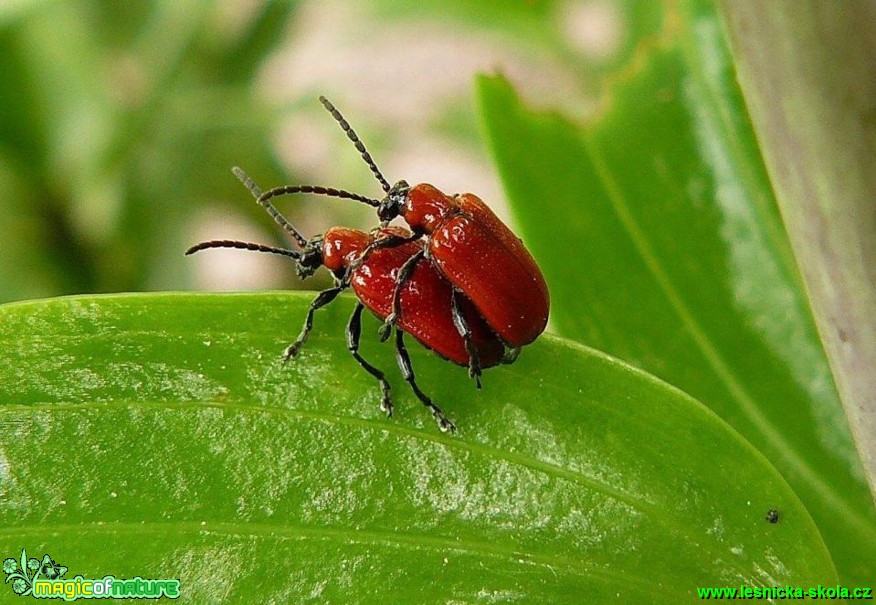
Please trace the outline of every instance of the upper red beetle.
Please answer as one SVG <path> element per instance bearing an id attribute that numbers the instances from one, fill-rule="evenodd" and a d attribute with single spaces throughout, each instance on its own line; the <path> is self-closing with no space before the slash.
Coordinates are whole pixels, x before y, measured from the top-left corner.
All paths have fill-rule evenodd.
<path id="1" fill-rule="evenodd" d="M 409 356 L 404 344 L 403 333 L 409 333 L 421 343 L 441 356 L 463 366 L 469 365 L 472 355 L 480 359 L 481 367 L 490 367 L 504 361 L 504 346 L 484 321 L 471 301 L 451 286 L 430 261 L 414 262 L 424 256 L 423 242 L 406 230 L 398 227 L 382 227 L 373 234 L 339 227 L 331 228 L 323 235 L 307 240 L 267 201 L 260 198 L 261 191 L 239 168 L 235 173 L 275 219 L 298 244 L 299 251 L 232 240 L 218 240 L 203 242 L 188 249 L 186 255 L 210 248 L 239 248 L 282 255 L 296 260 L 298 276 L 307 278 L 323 265 L 335 276 L 335 286 L 321 292 L 311 305 L 300 335 L 285 351 L 285 360 L 295 356 L 308 337 L 316 311 L 334 300 L 341 291 L 351 286 L 359 300 L 347 325 L 347 342 L 350 352 L 361 366 L 379 381 L 383 393 L 382 408 L 391 416 L 390 387 L 382 372 L 364 359 L 358 352 L 363 308 L 367 308 L 383 321 L 392 313 L 395 298 L 400 304 L 401 311 L 396 320 L 396 348 L 398 364 L 416 396 L 429 408 L 442 430 L 454 430 L 453 424 L 417 385 Z M 376 241 L 384 244 L 373 247 Z"/>
<path id="2" fill-rule="evenodd" d="M 483 317 L 500 338 L 511 347 L 521 347 L 534 341 L 546 327 L 549 311 L 549 294 L 543 277 L 537 265 L 520 240 L 498 218 L 481 199 L 470 193 L 449 197 L 430 184 L 419 184 L 411 188 L 403 180 L 393 186 L 378 210 L 383 221 L 400 214 L 414 232 L 428 236 L 429 254 L 442 273 L 477 306 Z"/>
<path id="3" fill-rule="evenodd" d="M 429 241 L 423 256 L 431 259 L 442 274 L 473 303 L 488 325 L 511 350 L 505 356 L 507 362 L 513 361 L 521 347 L 532 342 L 543 332 L 549 316 L 549 293 L 541 271 L 523 244 L 480 198 L 470 193 L 448 196 L 431 185 L 423 183 L 412 187 L 402 180 L 391 186 L 381 173 L 362 142 L 337 109 L 323 96 L 319 100 L 340 125 L 375 175 L 386 195 L 379 200 L 340 190 L 314 186 L 283 186 L 264 192 L 258 200 L 264 202 L 275 196 L 296 193 L 314 193 L 355 200 L 375 207 L 383 226 L 400 215 L 416 235 L 424 236 Z M 386 339 L 400 312 L 398 292 L 404 283 L 401 279 L 396 287 L 393 307 L 381 331 L 382 338 Z M 470 374 L 476 377 L 479 373 L 479 362 L 476 354 L 469 359 Z M 382 243 L 374 242 L 371 247 L 380 247 Z"/>

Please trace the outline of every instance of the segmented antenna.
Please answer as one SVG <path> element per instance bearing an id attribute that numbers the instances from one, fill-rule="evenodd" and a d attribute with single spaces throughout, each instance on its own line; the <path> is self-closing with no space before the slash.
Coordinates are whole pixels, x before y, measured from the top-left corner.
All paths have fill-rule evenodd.
<path id="1" fill-rule="evenodd" d="M 236 166 L 232 168 L 232 172 L 251 193 L 255 197 L 257 202 L 268 212 L 277 224 L 294 238 L 299 247 L 303 247 L 307 244 L 307 240 L 268 200 L 271 196 L 264 196 L 260 187 L 240 168 Z"/>
<path id="2" fill-rule="evenodd" d="M 262 196 L 262 189 L 240 168 L 234 165 L 231 170 L 235 176 L 251 193 L 257 200 Z"/>
<path id="3" fill-rule="evenodd" d="M 385 193 L 389 193 L 391 186 L 384 177 L 363 143 L 349 124 L 338 110 L 334 106 L 334 105 L 323 96 L 319 96 L 319 100 L 337 122 L 348 137 L 351 140 L 363 159 L 374 174 Z"/>
<path id="4" fill-rule="evenodd" d="M 309 185 L 288 186 L 280 186 L 262 193 L 258 199 L 260 204 L 265 205 L 269 199 L 282 195 L 287 195 L 299 193 L 314 194 L 322 195 L 353 200 L 361 202 L 373 207 L 378 207 L 381 201 L 344 190 L 328 187 Z"/>
<path id="5" fill-rule="evenodd" d="M 301 252 L 276 247 L 253 243 L 234 240 L 213 240 L 211 241 L 202 242 L 191 247 L 185 252 L 185 255 L 190 255 L 202 250 L 214 248 L 232 248 L 271 253 L 292 258 L 299 261 L 301 257 Z"/>

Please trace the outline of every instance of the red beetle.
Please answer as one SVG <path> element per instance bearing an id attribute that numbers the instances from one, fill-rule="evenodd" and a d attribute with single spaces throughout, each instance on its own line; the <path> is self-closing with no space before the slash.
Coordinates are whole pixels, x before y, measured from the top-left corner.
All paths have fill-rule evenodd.
<path id="1" fill-rule="evenodd" d="M 313 193 L 356 200 L 376 208 L 383 226 L 400 215 L 405 220 L 415 235 L 424 236 L 428 243 L 423 257 L 430 259 L 451 284 L 470 300 L 490 327 L 511 350 L 505 356 L 505 362 L 512 363 L 521 347 L 534 341 L 544 330 L 549 316 L 549 293 L 541 271 L 522 243 L 479 197 L 469 193 L 449 197 L 431 185 L 423 183 L 412 187 L 402 180 L 391 186 L 381 173 L 362 142 L 337 109 L 323 96 L 319 100 L 340 125 L 372 171 L 386 194 L 382 201 L 341 190 L 306 185 L 278 187 L 263 193 L 258 200 L 262 203 L 277 195 L 300 193 Z M 385 340 L 403 308 L 398 294 L 405 280 L 399 279 L 392 307 L 381 330 L 381 338 Z M 476 354 L 469 359 L 470 375 L 479 376 L 479 361 Z M 376 247 L 386 244 L 376 241 L 371 246 Z"/>
<path id="2" fill-rule="evenodd" d="M 317 310 L 333 301 L 341 291 L 351 286 L 359 300 L 347 325 L 347 341 L 350 352 L 361 366 L 379 381 L 383 395 L 381 407 L 391 416 L 392 410 L 390 387 L 382 372 L 364 359 L 358 352 L 363 308 L 367 308 L 382 320 L 388 319 L 396 297 L 402 312 L 395 318 L 397 362 L 416 396 L 429 408 L 443 430 L 454 430 L 453 424 L 417 385 L 403 338 L 405 332 L 441 356 L 460 365 L 469 365 L 473 356 L 480 360 L 480 367 L 490 367 L 504 361 L 504 346 L 478 313 L 472 302 L 459 292 L 439 273 L 430 261 L 416 262 L 424 256 L 423 242 L 408 231 L 398 227 L 381 227 L 375 234 L 339 227 L 332 228 L 323 235 L 307 240 L 266 200 L 261 197 L 261 191 L 239 168 L 235 173 L 281 226 L 294 238 L 301 250 L 292 250 L 233 240 L 216 240 L 199 243 L 186 251 L 186 255 L 210 248 L 238 248 L 282 255 L 296 260 L 298 276 L 307 278 L 323 265 L 335 276 L 335 286 L 321 292 L 310 306 L 303 329 L 296 341 L 286 349 L 285 360 L 294 357 L 307 339 Z"/>

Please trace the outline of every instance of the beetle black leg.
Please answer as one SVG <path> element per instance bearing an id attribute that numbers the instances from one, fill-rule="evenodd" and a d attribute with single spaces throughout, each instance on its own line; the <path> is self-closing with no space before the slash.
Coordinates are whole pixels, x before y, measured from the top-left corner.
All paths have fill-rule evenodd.
<path id="1" fill-rule="evenodd" d="M 379 381 L 382 392 L 381 411 L 382 409 L 388 417 L 392 416 L 393 408 L 390 395 L 391 389 L 389 383 L 386 381 L 384 373 L 369 363 L 358 353 L 361 330 L 361 316 L 364 306 L 360 301 L 356 306 L 349 320 L 346 333 L 348 350 L 362 367 L 369 373 Z"/>
<path id="2" fill-rule="evenodd" d="M 417 397 L 431 412 L 437 421 L 441 432 L 455 432 L 455 426 L 432 401 L 426 394 L 422 392 L 416 383 L 409 355 L 404 344 L 403 332 L 396 327 L 396 355 L 398 364 L 402 372 L 404 378 L 410 385 L 414 393 Z"/>
<path id="3" fill-rule="evenodd" d="M 302 330 L 296 341 L 285 350 L 284 357 L 284 363 L 297 355 L 301 347 L 306 342 L 313 325 L 313 317 L 315 312 L 322 307 L 332 302 L 347 285 L 342 284 L 322 291 L 318 294 L 311 304 Z"/>
<path id="4" fill-rule="evenodd" d="M 351 266 L 351 271 L 359 268 L 365 261 L 372 251 L 383 248 L 390 248 L 397 247 L 404 244 L 416 241 L 423 236 L 414 232 L 412 235 L 406 237 L 392 234 L 380 237 L 371 242 L 361 253 Z"/>
<path id="5" fill-rule="evenodd" d="M 469 326 L 462 314 L 459 306 L 458 291 L 454 288 L 451 295 L 451 308 L 453 323 L 464 342 L 466 350 L 469 356 L 469 376 L 475 380 L 477 388 L 481 389 L 481 369 L 477 349 L 472 340 L 472 334 Z"/>
<path id="6" fill-rule="evenodd" d="M 393 291 L 391 313 L 384 321 L 378 332 L 381 342 L 385 342 L 389 337 L 391 329 L 395 324 L 401 312 L 401 300 L 400 302 L 402 288 L 413 272 L 417 264 L 424 256 L 424 251 L 420 250 L 409 258 L 401 267 L 398 273 Z"/>

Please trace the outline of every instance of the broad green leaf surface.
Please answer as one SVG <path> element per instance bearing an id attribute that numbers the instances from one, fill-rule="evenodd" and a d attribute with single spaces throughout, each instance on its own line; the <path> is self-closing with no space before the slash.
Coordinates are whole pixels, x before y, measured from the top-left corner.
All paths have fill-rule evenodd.
<path id="1" fill-rule="evenodd" d="M 711 7 L 685 3 L 670 8 L 661 31 L 639 34 L 641 44 L 629 62 L 605 87 L 602 111 L 585 127 L 558 115 L 531 111 L 501 76 L 479 80 L 479 93 L 487 134 L 526 241 L 543 267 L 551 290 L 553 328 L 560 334 L 611 353 L 658 376 L 695 396 L 738 430 L 772 461 L 805 502 L 830 548 L 842 579 L 849 584 L 872 585 L 876 555 L 876 515 L 799 279 L 737 86 L 717 18 Z"/>
<path id="2" fill-rule="evenodd" d="M 0 306 L 0 496 L 0 554 L 48 553 L 73 574 L 180 578 L 186 602 L 296 602 L 305 599 L 370 602 L 603 601 L 676 603 L 695 599 L 695 586 L 831 585 L 837 580 L 831 560 L 808 513 L 772 465 L 721 420 L 689 396 L 623 363 L 550 335 L 525 350 L 516 364 L 487 371 L 480 393 L 460 369 L 411 344 L 420 384 L 441 403 L 460 428 L 456 436 L 441 434 L 395 371 L 388 374 L 395 389 L 396 416 L 387 420 L 378 409 L 378 387 L 348 356 L 342 332 L 353 303 L 349 297 L 318 314 L 314 333 L 300 357 L 284 366 L 278 355 L 298 330 L 311 296 L 279 293 L 255 295 L 124 295 L 57 299 Z M 380 367 L 392 368 L 392 351 L 372 338 L 378 322 L 366 321 L 363 354 Z M 763 519 L 771 507 L 781 511 L 777 525 Z"/>

